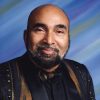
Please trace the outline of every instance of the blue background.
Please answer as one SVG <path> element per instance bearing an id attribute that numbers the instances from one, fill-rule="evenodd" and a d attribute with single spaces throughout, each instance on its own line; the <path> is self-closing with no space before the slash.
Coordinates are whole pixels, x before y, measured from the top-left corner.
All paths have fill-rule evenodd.
<path id="1" fill-rule="evenodd" d="M 71 41 L 71 45 L 68 53 L 66 56 L 66 58 L 72 59 L 85 64 L 89 70 L 91 75 L 93 79 L 95 89 L 96 97 L 97 100 L 100 100 L 100 32 L 100 0 L 0 0 L 0 63 L 16 57 L 21 55 L 25 52 L 25 48 L 23 38 L 23 32 L 25 28 L 26 30 L 27 19 L 29 14 L 31 10 L 41 4 L 50 3 L 55 4 L 64 9 L 66 13 L 68 13 L 71 23 L 70 31 Z"/>

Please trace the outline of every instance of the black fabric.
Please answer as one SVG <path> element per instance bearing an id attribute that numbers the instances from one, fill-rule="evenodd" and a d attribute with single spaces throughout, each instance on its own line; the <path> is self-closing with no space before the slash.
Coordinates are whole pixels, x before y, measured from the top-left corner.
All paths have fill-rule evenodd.
<path id="1" fill-rule="evenodd" d="M 68 62 L 68 64 L 74 72 L 77 77 L 78 80 L 81 80 L 79 81 L 79 84 L 82 84 L 80 85 L 80 89 L 82 92 L 81 98 L 77 98 L 78 97 L 77 95 L 78 95 L 78 92 L 77 91 L 73 91 L 74 93 L 73 94 L 74 96 L 71 96 L 71 97 L 74 97 L 77 98 L 77 100 L 80 100 L 82 98 L 82 100 L 87 100 L 87 98 L 86 98 L 87 96 L 86 96 L 86 92 L 85 92 L 86 90 L 85 90 L 86 87 L 84 86 L 84 82 L 82 81 L 83 79 L 82 80 L 81 71 L 75 67 L 77 67 L 77 64 L 74 63 L 75 64 Z M 83 65 L 80 65 L 80 66 L 83 66 Z M 68 82 L 71 82 L 71 81 L 68 81 Z M 66 67 L 65 70 L 66 70 Z M 72 66 L 74 66 L 72 67 Z M 73 87 L 72 88 L 73 89 Z M 73 100 L 74 98 L 72 100 Z M 69 84 L 70 85 L 70 84 Z M 70 88 L 71 89 L 71 88 Z M 72 90 L 71 90 L 72 91 Z"/>
<path id="2" fill-rule="evenodd" d="M 27 58 L 27 56 L 24 60 L 23 62 L 23 58 L 20 63 L 20 60 L 19 62 L 20 70 L 23 75 L 23 77 L 24 77 L 26 82 L 29 87 L 30 93 L 31 91 L 32 99 L 33 100 L 49 100 L 46 90 L 43 85 L 42 81 L 39 79 L 38 74 L 39 69 L 34 66 L 34 68 L 32 62 L 30 62 Z M 26 62 L 25 64 L 24 62 L 25 60 Z"/>
<path id="3" fill-rule="evenodd" d="M 17 67 L 14 67 L 16 63 L 17 62 L 13 62 L 11 65 L 10 63 L 12 75 L 13 85 L 14 90 L 13 90 L 15 94 L 14 95 L 14 100 L 19 100 L 20 99 L 20 95 L 21 87 L 20 89 L 21 85 L 20 82 L 20 78 Z M 19 91 L 19 92 L 18 93 L 18 91 Z M 17 94 L 16 95 L 16 93 L 17 93 Z"/>
<path id="4" fill-rule="evenodd" d="M 0 100 L 11 100 L 12 96 L 12 91 L 14 91 L 14 100 L 19 100 L 20 96 L 20 79 L 18 75 L 18 71 L 16 66 L 15 68 L 16 64 L 15 66 L 15 61 L 10 61 L 12 62 L 7 62 L 3 64 L 1 64 L 0 69 Z"/>
<path id="5" fill-rule="evenodd" d="M 23 58 L 19 64 L 21 69 L 20 69 L 24 75 L 24 76 L 26 79 L 26 83 L 27 83 L 32 94 L 33 100 L 40 100 L 42 97 L 42 100 L 67 100 L 67 97 L 70 97 L 69 100 L 73 100 L 75 98 L 78 100 L 80 100 L 80 96 L 79 96 L 75 87 L 74 84 L 70 78 L 66 69 L 66 66 L 63 64 L 60 65 L 62 66 L 58 66 L 60 67 L 56 70 L 55 75 L 54 77 L 49 79 L 45 80 L 42 81 L 39 77 L 38 74 L 39 70 L 34 64 L 34 68 L 33 65 L 33 63 L 27 59 L 29 57 L 26 57 L 26 60 L 25 57 L 23 62 Z M 27 63 L 22 63 L 25 62 Z M 31 73 L 26 73 L 29 72 Z M 30 67 L 27 67 L 28 66 Z"/>
<path id="6" fill-rule="evenodd" d="M 0 68 L 0 100 L 9 100 L 7 96 L 8 94 L 9 96 L 8 89 L 8 88 L 12 86 L 12 84 L 9 85 L 7 81 L 8 81 L 7 76 L 6 78 L 7 72 L 6 73 L 7 70 L 5 69 L 8 69 L 8 64 L 6 63 L 7 64 L 3 64 Z"/>
<path id="7" fill-rule="evenodd" d="M 25 78 L 26 82 L 27 83 L 32 94 L 32 96 L 33 100 L 41 100 L 39 99 L 44 100 L 67 100 L 67 97 L 65 89 L 64 89 L 65 87 L 63 83 L 63 77 L 62 79 L 63 75 L 63 72 L 61 66 L 56 70 L 55 75 L 54 77 L 46 80 L 41 80 L 38 74 L 39 70 L 38 68 L 34 66 L 33 68 L 33 64 L 29 61 L 28 63 L 28 60 L 26 64 L 25 64 L 21 62 L 19 62 L 21 72 L 22 72 Z M 26 73 L 29 72 L 31 73 Z M 27 61 L 27 58 L 26 59 Z M 28 66 L 30 67 L 27 67 Z"/>
<path id="8" fill-rule="evenodd" d="M 32 63 L 28 58 L 28 55 L 26 53 L 25 55 L 21 57 L 7 62 L 2 64 L 0 64 L 0 100 L 13 100 L 10 98 L 8 98 L 10 92 L 8 92 L 8 89 L 11 88 L 12 84 L 12 81 L 9 85 L 7 82 L 8 78 L 7 79 L 8 72 L 5 70 L 8 69 L 8 64 L 10 64 L 12 69 L 10 73 L 9 71 L 9 74 L 12 74 L 13 84 L 14 95 L 16 99 L 14 100 L 20 100 L 16 97 L 19 97 L 20 91 L 20 78 L 18 77 L 18 73 L 16 67 L 16 62 L 18 63 L 19 69 L 21 73 L 20 77 L 22 75 L 23 75 L 25 79 L 26 84 L 27 83 L 30 90 L 32 94 L 33 100 L 81 100 L 76 88 L 68 73 L 67 67 L 63 62 L 59 67 L 56 72 L 55 76 L 53 78 L 46 80 L 41 80 L 38 75 L 39 69 L 36 68 L 34 64 L 34 67 Z M 76 62 L 69 60 L 64 61 L 67 63 L 70 63 L 72 68 L 75 73 L 82 88 L 83 89 L 82 92 L 84 95 L 86 92 L 85 98 L 88 98 L 85 100 L 95 100 L 94 90 L 92 80 L 90 75 L 85 66 Z M 84 83 L 84 85 L 83 85 L 80 83 Z M 78 70 L 77 68 L 78 66 Z"/>
<path id="9" fill-rule="evenodd" d="M 63 82 L 65 87 L 66 92 L 68 100 L 72 100 L 76 99 L 77 100 L 81 100 L 81 98 L 75 86 L 75 85 L 72 80 L 70 76 L 69 77 L 69 73 L 66 67 L 68 67 L 64 65 L 66 64 L 62 63 L 64 76 Z"/>
<path id="10" fill-rule="evenodd" d="M 96 100 L 95 97 L 95 95 L 93 83 L 91 76 L 88 70 L 85 65 L 79 63 L 68 59 L 65 59 L 64 63 L 65 61 L 65 65 L 66 63 L 70 65 L 71 68 L 74 72 L 79 82 L 81 91 L 82 93 L 82 100 Z"/>
<path id="11" fill-rule="evenodd" d="M 52 78 L 45 80 L 44 83 L 45 86 L 49 97 L 49 100 L 67 100 L 67 95 L 65 94 L 67 94 L 65 90 L 65 87 L 63 83 L 63 77 L 62 79 L 63 75 L 61 68 L 59 68 L 55 74 L 56 75 Z"/>

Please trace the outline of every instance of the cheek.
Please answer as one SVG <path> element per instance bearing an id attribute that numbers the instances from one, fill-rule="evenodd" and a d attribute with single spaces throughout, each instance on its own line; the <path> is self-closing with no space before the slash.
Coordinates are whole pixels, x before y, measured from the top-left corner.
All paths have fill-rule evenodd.
<path id="1" fill-rule="evenodd" d="M 57 43 L 59 50 L 60 56 L 62 56 L 63 57 L 68 49 L 69 44 L 69 40 L 66 36 L 66 38 L 60 39 L 59 40 Z"/>
<path id="2" fill-rule="evenodd" d="M 43 40 L 43 36 L 40 36 L 35 34 L 31 34 L 30 37 L 30 43 L 29 41 L 30 45 L 30 48 L 33 50 L 36 48 L 39 43 Z"/>

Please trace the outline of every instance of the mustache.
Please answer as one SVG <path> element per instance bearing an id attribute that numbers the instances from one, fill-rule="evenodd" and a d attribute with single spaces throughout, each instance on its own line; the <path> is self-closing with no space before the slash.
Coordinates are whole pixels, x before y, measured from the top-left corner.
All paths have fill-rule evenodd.
<path id="1" fill-rule="evenodd" d="M 51 46 L 52 45 L 45 44 L 41 44 L 40 46 L 39 44 L 37 48 L 40 52 L 40 50 L 49 49 L 50 49 L 58 53 L 60 51 L 56 48 Z"/>

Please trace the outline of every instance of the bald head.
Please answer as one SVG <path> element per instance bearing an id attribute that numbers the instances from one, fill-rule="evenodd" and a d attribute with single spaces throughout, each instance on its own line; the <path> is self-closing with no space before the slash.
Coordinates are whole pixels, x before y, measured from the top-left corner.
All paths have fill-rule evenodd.
<path id="1" fill-rule="evenodd" d="M 56 6 L 51 4 L 46 4 L 44 5 L 39 6 L 33 10 L 32 11 L 29 16 L 28 21 L 28 25 L 27 26 L 29 27 L 33 21 L 37 20 L 36 19 L 44 14 L 48 14 L 48 18 L 50 13 L 54 15 L 61 16 L 65 19 L 66 19 L 67 24 L 69 24 L 69 18 L 68 17 L 63 10 Z"/>

